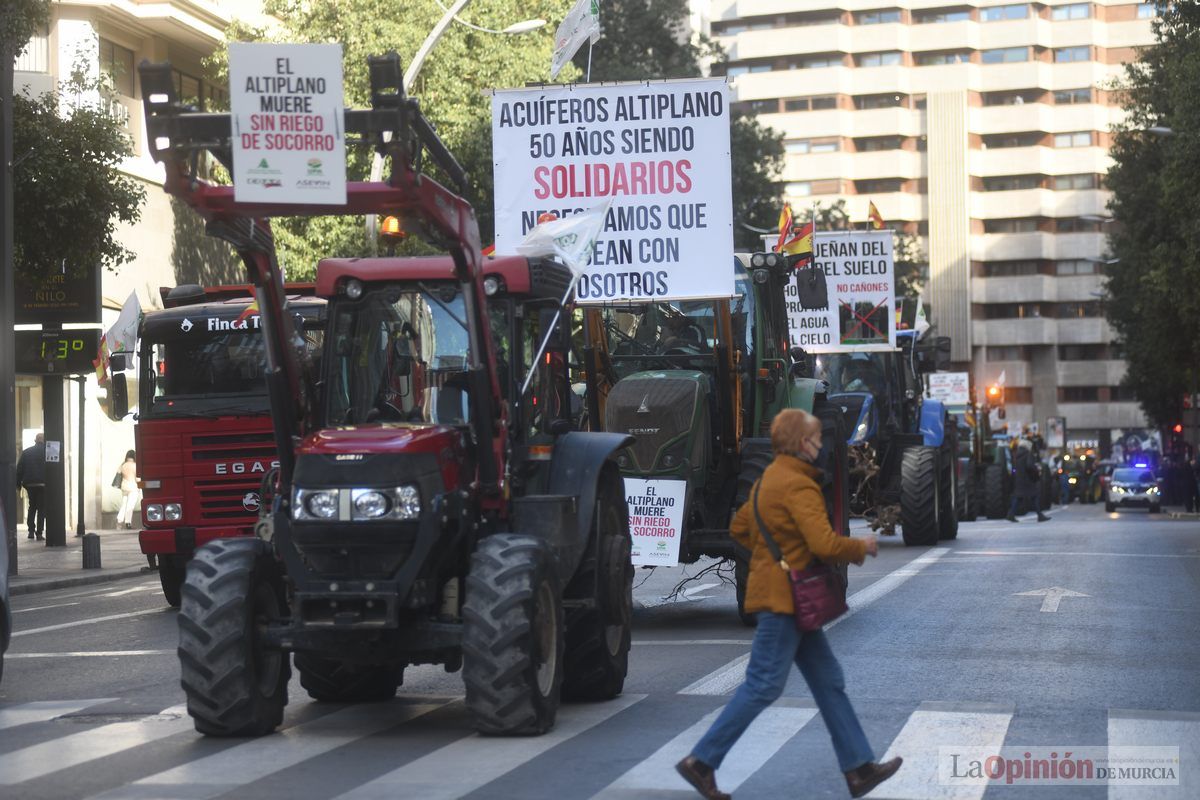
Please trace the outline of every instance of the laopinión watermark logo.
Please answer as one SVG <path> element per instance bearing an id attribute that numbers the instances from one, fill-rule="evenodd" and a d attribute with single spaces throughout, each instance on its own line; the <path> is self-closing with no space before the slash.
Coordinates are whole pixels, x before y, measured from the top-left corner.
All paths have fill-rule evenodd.
<path id="1" fill-rule="evenodd" d="M 1003 747 L 998 749 L 975 747 L 939 747 L 938 769 L 939 784 L 950 786 L 975 786 L 987 784 L 1030 786 L 1066 786 L 1089 785 L 1128 786 L 1179 786 L 1180 763 L 1179 748 L 1164 746 L 1086 746 L 1075 748 L 1051 747 Z"/>

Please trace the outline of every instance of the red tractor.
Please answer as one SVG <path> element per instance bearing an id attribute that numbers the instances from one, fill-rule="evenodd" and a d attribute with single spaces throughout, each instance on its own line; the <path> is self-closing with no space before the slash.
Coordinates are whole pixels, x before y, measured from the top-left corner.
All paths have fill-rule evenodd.
<path id="1" fill-rule="evenodd" d="M 343 131 L 391 160 L 387 181 L 349 183 L 345 204 L 240 203 L 231 187 L 204 181 L 197 167 L 205 150 L 232 172 L 230 114 L 198 113 L 179 104 L 168 64 L 140 65 L 149 143 L 167 171 L 166 188 L 206 218 L 209 233 L 234 245 L 255 288 L 267 347 L 267 377 L 279 466 L 263 480 L 263 509 L 254 538 L 217 540 L 199 549 L 187 569 L 179 618 L 182 682 L 197 730 L 215 736 L 265 735 L 281 724 L 293 652 L 303 688 L 318 701 L 367 701 L 391 698 L 409 665 L 436 664 L 463 672 L 467 706 L 479 731 L 499 735 L 541 733 L 553 727 L 560 698 L 609 699 L 622 691 L 630 645 L 632 574 L 626 506 L 615 453 L 630 442 L 626 435 L 576 431 L 566 370 L 569 332 L 556 313 L 572 274 L 556 261 L 518 257 L 483 260 L 475 213 L 461 196 L 467 177 L 402 86 L 400 59 L 393 53 L 370 59 L 372 109 L 345 111 Z M 299 335 L 277 265 L 268 216 L 392 214 L 446 255 L 323 260 L 317 268 L 316 293 L 328 302 L 320 375 L 308 386 L 298 366 Z M 430 162 L 458 188 L 457 194 L 421 171 Z M 545 357 L 532 357 L 543 337 L 550 339 Z"/>

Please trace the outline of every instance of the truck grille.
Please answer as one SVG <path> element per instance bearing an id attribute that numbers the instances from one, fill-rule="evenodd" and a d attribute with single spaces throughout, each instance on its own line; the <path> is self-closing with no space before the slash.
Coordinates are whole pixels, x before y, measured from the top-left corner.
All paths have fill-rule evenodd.
<path id="1" fill-rule="evenodd" d="M 258 501 L 264 470 L 237 474 L 204 476 L 196 478 L 193 483 L 194 501 L 199 513 L 198 523 L 238 523 L 252 525 L 258 516 Z M 189 436 L 191 458 L 194 463 L 210 465 L 220 462 L 249 465 L 257 461 L 269 466 L 275 458 L 275 442 L 271 432 L 244 432 L 225 434 L 209 433 Z"/>
<path id="2" fill-rule="evenodd" d="M 692 379 L 676 378 L 627 378 L 614 385 L 607 399 L 605 427 L 609 432 L 630 433 L 637 438 L 631 449 L 638 468 L 642 471 L 652 471 L 658 453 L 666 442 L 690 430 L 699 401 L 700 382 Z"/>

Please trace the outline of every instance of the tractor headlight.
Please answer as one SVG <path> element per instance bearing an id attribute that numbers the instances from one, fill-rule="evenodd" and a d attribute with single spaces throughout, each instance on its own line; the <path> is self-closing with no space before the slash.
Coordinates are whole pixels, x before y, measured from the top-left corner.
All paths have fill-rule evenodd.
<path id="1" fill-rule="evenodd" d="M 176 521 L 181 520 L 183 515 L 181 505 L 177 503 L 168 503 L 163 506 L 163 513 L 166 521 Z"/>
<path id="2" fill-rule="evenodd" d="M 164 518 L 164 512 L 162 504 L 149 504 L 144 507 L 144 512 L 146 520 L 150 522 L 161 522 Z"/>
<path id="3" fill-rule="evenodd" d="M 407 485 L 398 488 L 393 491 L 395 502 L 393 509 L 393 514 L 396 518 L 408 520 L 417 518 L 421 512 L 421 504 L 419 490 L 415 485 Z"/>
<path id="4" fill-rule="evenodd" d="M 408 520 L 416 519 L 421 513 L 420 490 L 415 484 L 390 488 L 351 488 L 311 490 L 298 488 L 294 490 L 292 513 L 295 520 L 357 521 Z"/>
<path id="5" fill-rule="evenodd" d="M 668 446 L 659 458 L 659 468 L 672 469 L 681 465 L 686 460 L 689 441 L 686 436 Z"/>
<path id="6" fill-rule="evenodd" d="M 382 492 L 375 490 L 365 490 L 359 489 L 352 492 L 353 517 L 357 519 L 377 519 L 383 517 L 388 511 L 389 504 L 387 498 Z"/>
<path id="7" fill-rule="evenodd" d="M 1076 484 L 1079 480 L 1075 477 L 1071 477 L 1067 480 L 1069 484 Z"/>
<path id="8" fill-rule="evenodd" d="M 315 490 L 295 489 L 293 501 L 293 519 L 299 520 L 310 519 L 332 520 L 338 516 L 338 490 Z"/>

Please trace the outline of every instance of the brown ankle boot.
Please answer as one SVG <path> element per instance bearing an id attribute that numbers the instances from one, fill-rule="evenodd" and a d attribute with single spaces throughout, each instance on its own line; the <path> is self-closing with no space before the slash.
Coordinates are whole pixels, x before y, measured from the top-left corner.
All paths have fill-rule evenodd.
<path id="1" fill-rule="evenodd" d="M 713 768 L 692 756 L 688 756 L 676 764 L 676 771 L 707 800 L 731 800 L 731 795 L 720 791 L 716 786 L 715 775 Z"/>
<path id="2" fill-rule="evenodd" d="M 902 758 L 896 757 L 887 762 L 881 763 L 870 762 L 845 773 L 846 783 L 852 797 L 857 798 L 861 797 L 895 774 L 902 764 Z"/>

